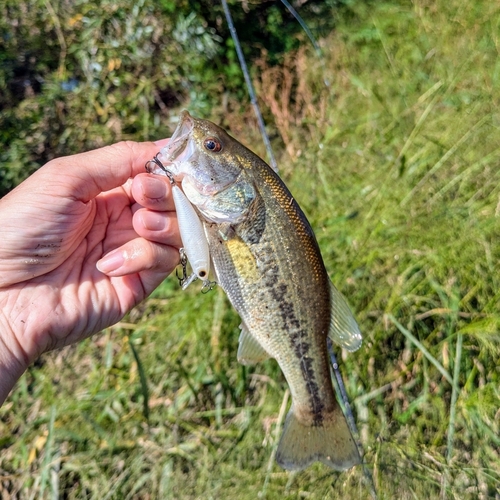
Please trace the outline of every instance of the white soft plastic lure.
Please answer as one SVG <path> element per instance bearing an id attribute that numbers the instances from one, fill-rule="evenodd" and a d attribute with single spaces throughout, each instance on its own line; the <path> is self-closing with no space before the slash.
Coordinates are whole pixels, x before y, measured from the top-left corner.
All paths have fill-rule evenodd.
<path id="1" fill-rule="evenodd" d="M 177 214 L 178 224 L 184 251 L 190 264 L 195 276 L 204 282 L 204 286 L 209 281 L 210 263 L 210 256 L 209 249 L 203 226 L 198 215 L 191 204 L 182 191 L 176 184 L 172 184 L 172 194 Z M 194 279 L 193 275 L 185 281 L 183 288 L 187 287 Z"/>

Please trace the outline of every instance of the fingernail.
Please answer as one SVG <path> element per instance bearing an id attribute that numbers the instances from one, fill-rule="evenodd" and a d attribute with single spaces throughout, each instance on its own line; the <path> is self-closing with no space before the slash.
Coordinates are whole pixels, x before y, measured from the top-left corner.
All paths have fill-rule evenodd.
<path id="1" fill-rule="evenodd" d="M 166 185 L 164 181 L 153 177 L 148 177 L 143 180 L 143 193 L 147 198 L 156 199 L 165 197 L 166 193 Z"/>
<path id="2" fill-rule="evenodd" d="M 157 213 L 148 211 L 148 212 L 143 213 L 141 218 L 143 224 L 145 228 L 151 231 L 159 231 L 165 229 L 165 222 L 163 218 Z"/>
<path id="3" fill-rule="evenodd" d="M 111 252 L 97 262 L 96 266 L 99 271 L 106 274 L 113 272 L 119 269 L 125 262 L 125 258 L 122 251 L 116 250 Z"/>

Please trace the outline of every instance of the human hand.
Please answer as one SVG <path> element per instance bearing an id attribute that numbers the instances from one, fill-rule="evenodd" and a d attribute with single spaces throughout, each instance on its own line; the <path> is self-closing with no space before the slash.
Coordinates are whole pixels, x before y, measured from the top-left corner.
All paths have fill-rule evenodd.
<path id="1" fill-rule="evenodd" d="M 50 161 L 0 201 L 0 405 L 17 379 L 32 362 L 44 352 L 76 342 L 117 322 L 134 306 L 147 297 L 178 264 L 181 243 L 168 179 L 144 174 L 144 164 L 157 153 L 161 145 L 150 143 L 123 142 L 93 151 Z"/>

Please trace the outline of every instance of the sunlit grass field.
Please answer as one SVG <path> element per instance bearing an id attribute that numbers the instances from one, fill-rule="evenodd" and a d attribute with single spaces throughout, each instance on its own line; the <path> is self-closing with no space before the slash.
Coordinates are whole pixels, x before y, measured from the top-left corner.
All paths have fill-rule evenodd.
<path id="1" fill-rule="evenodd" d="M 283 178 L 313 224 L 332 280 L 348 299 L 364 334 L 363 346 L 356 353 L 337 352 L 365 455 L 364 459 L 380 499 L 500 499 L 500 473 L 500 4 L 488 1 L 418 0 L 356 7 L 356 14 L 339 19 L 337 30 L 321 40 L 322 57 L 304 48 L 274 68 L 262 59 L 253 77 L 269 122 Z M 249 368 L 236 363 L 239 320 L 220 288 L 204 295 L 196 284 L 182 293 L 174 275 L 120 323 L 81 344 L 44 356 L 21 380 L 0 411 L 0 498 L 131 499 L 370 499 L 370 491 L 361 466 L 340 474 L 319 463 L 294 475 L 279 468 L 271 458 L 279 437 L 287 386 L 274 360 Z M 210 118 L 223 123 L 244 143 L 265 156 L 249 105 L 244 117 L 234 111 L 223 114 L 221 105 Z"/>

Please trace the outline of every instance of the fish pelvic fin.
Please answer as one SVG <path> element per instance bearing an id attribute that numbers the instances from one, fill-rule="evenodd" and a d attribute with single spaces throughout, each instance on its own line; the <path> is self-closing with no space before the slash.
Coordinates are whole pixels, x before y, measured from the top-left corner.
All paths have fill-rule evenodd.
<path id="1" fill-rule="evenodd" d="M 239 341 L 239 346 L 237 356 L 239 362 L 244 365 L 252 365 L 268 359 L 270 356 L 260 344 L 256 338 L 251 334 L 245 324 L 243 322 L 240 326 L 241 331 Z"/>
<path id="2" fill-rule="evenodd" d="M 340 407 L 336 408 L 327 418 L 322 420 L 321 424 L 308 424 L 300 422 L 296 416 L 292 407 L 286 418 L 283 431 L 276 454 L 276 461 L 283 468 L 289 470 L 302 470 L 314 462 L 319 461 L 334 469 L 339 471 L 348 469 L 360 463 L 361 459 L 359 452 Z"/>
<path id="3" fill-rule="evenodd" d="M 361 346 L 362 340 L 362 336 L 357 323 L 344 296 L 340 293 L 332 283 L 330 283 L 331 314 L 329 336 L 331 340 L 345 349 L 351 352 L 356 351 Z"/>

